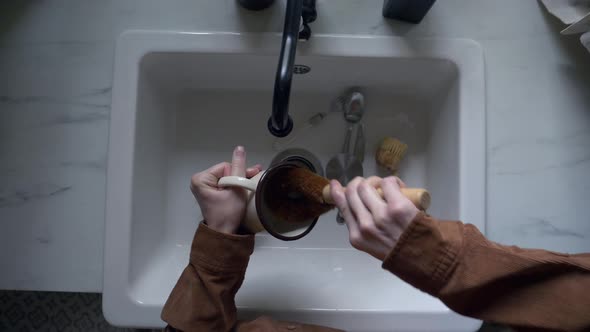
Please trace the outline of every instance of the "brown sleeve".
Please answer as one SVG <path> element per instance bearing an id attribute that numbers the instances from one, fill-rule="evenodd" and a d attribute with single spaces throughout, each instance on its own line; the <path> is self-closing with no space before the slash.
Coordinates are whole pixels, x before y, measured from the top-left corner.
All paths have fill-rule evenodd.
<path id="1" fill-rule="evenodd" d="M 162 319 L 176 329 L 188 332 L 193 331 L 230 331 L 237 322 L 234 298 L 243 281 L 248 262 L 254 246 L 254 235 L 234 235 L 219 233 L 209 228 L 201 222 L 196 232 L 192 243 L 189 264 L 182 273 L 165 304 L 161 315 Z"/>
<path id="2" fill-rule="evenodd" d="M 278 321 L 264 316 L 249 322 L 237 322 L 234 298 L 243 281 L 249 258 L 253 251 L 254 243 L 254 235 L 235 235 L 220 233 L 208 228 L 205 224 L 201 223 L 196 232 L 192 243 L 189 264 L 184 270 L 172 291 L 163 309 L 161 318 L 170 325 L 164 330 L 168 332 L 217 331 L 253 332 L 257 331 L 272 332 L 286 331 L 293 332 L 338 332 L 338 330 L 312 325 Z"/>
<path id="3" fill-rule="evenodd" d="M 505 246 L 489 241 L 472 225 L 454 221 L 439 221 L 420 213 L 401 236 L 396 246 L 383 262 L 383 267 L 419 289 L 441 299 L 451 309 L 466 316 L 509 325 L 515 327 L 574 331 L 590 329 L 590 254 L 570 255 L 534 249 L 523 249 L 513 246 Z"/>

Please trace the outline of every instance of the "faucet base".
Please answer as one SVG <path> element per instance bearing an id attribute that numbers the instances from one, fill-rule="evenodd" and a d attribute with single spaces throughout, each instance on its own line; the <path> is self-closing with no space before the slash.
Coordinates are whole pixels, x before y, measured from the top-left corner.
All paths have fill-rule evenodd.
<path id="1" fill-rule="evenodd" d="M 290 116 L 288 116 L 288 119 L 286 127 L 282 129 L 278 129 L 273 126 L 272 121 L 272 117 L 269 118 L 267 125 L 270 132 L 273 136 L 278 137 L 284 137 L 288 135 L 292 131 L 293 127 L 293 122 Z"/>

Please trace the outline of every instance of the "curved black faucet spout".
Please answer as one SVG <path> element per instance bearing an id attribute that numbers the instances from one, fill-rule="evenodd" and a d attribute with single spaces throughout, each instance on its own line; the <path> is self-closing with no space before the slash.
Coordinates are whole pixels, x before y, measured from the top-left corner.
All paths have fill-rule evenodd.
<path id="1" fill-rule="evenodd" d="M 269 130 L 275 137 L 283 137 L 288 135 L 291 131 L 293 127 L 293 122 L 288 113 L 289 99 L 298 39 L 308 39 L 310 35 L 310 30 L 306 23 L 312 22 L 316 18 L 315 5 L 315 0 L 287 0 L 282 43 L 279 61 L 275 79 L 274 91 L 271 117 L 269 118 L 268 125 Z"/>
<path id="2" fill-rule="evenodd" d="M 293 128 L 293 122 L 291 118 L 288 114 L 289 99 L 298 38 L 299 38 L 300 23 L 303 4 L 303 0 L 287 0 L 286 10 L 282 42 L 280 56 L 275 79 L 274 91 L 271 117 L 269 119 L 268 126 L 269 130 L 274 136 L 281 137 L 287 136 Z"/>

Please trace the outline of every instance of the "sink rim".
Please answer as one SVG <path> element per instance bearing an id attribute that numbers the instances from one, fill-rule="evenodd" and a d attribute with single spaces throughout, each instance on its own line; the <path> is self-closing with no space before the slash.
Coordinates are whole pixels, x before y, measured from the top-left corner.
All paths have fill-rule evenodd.
<path id="1" fill-rule="evenodd" d="M 131 216 L 133 155 L 125 152 L 134 151 L 135 113 L 140 62 L 143 56 L 152 52 L 186 52 L 193 53 L 206 52 L 229 53 L 278 54 L 280 43 L 280 35 L 271 33 L 194 32 L 136 30 L 123 32 L 117 40 L 113 81 L 109 140 L 105 218 L 105 238 L 103 292 L 103 312 L 106 319 L 116 325 L 152 327 L 162 325 L 158 315 L 161 306 L 138 303 L 131 295 L 128 285 L 130 263 Z M 484 59 L 481 47 L 477 42 L 466 39 L 409 39 L 385 36 L 317 34 L 308 42 L 300 45 L 298 52 L 303 55 L 420 58 L 438 58 L 454 61 L 459 73 L 459 128 L 464 128 L 464 123 L 469 123 L 471 133 L 479 134 L 478 140 L 465 136 L 465 130 L 459 131 L 459 143 L 461 155 L 468 154 L 460 159 L 460 194 L 459 198 L 461 219 L 469 221 L 485 232 L 486 156 L 485 93 Z M 442 320 L 450 324 L 456 323 L 456 329 L 476 328 L 480 323 L 449 312 Z M 401 312 L 382 314 L 371 310 L 371 314 L 352 311 L 349 313 L 380 317 L 385 328 L 390 317 L 400 316 Z M 300 312 L 312 312 L 319 320 L 327 313 L 309 309 Z M 414 315 L 423 315 L 428 313 L 421 312 Z"/>

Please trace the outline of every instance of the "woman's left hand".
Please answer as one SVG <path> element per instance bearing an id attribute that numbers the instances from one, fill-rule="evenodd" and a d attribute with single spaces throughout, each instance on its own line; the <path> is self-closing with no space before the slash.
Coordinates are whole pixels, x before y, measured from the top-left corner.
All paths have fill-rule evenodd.
<path id="1" fill-rule="evenodd" d="M 221 177 L 232 175 L 250 178 L 261 172 L 261 165 L 256 165 L 246 169 L 246 152 L 243 146 L 239 146 L 234 149 L 231 164 L 227 162 L 223 162 L 213 166 L 207 170 L 194 174 L 191 178 L 191 183 L 190 188 L 200 207 L 204 218 L 208 226 L 212 229 L 220 232 L 232 234 L 236 232 L 245 215 L 247 199 L 247 194 L 245 190 L 240 188 L 222 188 L 218 186 L 218 182 Z"/>

